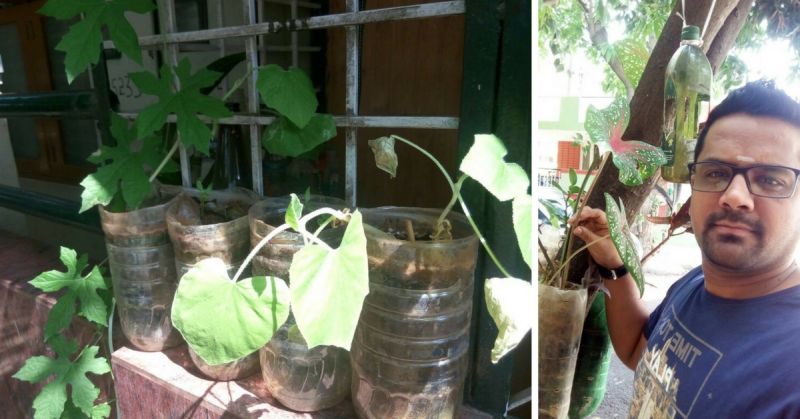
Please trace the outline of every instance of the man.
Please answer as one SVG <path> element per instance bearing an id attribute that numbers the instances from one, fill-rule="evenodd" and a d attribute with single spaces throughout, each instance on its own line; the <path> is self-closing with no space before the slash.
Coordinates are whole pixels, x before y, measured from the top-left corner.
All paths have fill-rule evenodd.
<path id="1" fill-rule="evenodd" d="M 636 368 L 634 397 L 630 411 L 630 417 L 755 418 L 800 418 L 800 274 L 794 256 L 800 233 L 800 193 L 796 192 L 800 163 L 800 105 L 768 82 L 753 82 L 733 92 L 711 112 L 695 148 L 695 163 L 690 165 L 692 193 L 690 211 L 693 230 L 702 253 L 702 264 L 671 286 L 664 300 L 650 315 L 642 303 L 632 277 L 623 270 L 623 264 L 610 239 L 602 240 L 588 248 L 611 295 L 606 298 L 608 323 L 614 350 L 629 368 Z M 604 211 L 587 208 L 572 219 L 574 234 L 588 243 L 609 235 Z"/>

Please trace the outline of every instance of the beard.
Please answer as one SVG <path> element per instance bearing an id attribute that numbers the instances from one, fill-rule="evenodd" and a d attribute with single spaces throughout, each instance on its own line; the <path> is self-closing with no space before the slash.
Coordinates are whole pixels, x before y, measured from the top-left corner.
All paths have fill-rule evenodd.
<path id="1" fill-rule="evenodd" d="M 745 214 L 726 210 L 722 212 L 712 214 L 706 219 L 700 245 L 703 256 L 716 265 L 730 269 L 747 269 L 764 262 L 762 255 L 765 248 L 764 227 L 760 220 L 748 218 Z M 743 235 L 718 233 L 713 225 L 722 221 L 739 224 L 747 226 L 751 231 Z"/>

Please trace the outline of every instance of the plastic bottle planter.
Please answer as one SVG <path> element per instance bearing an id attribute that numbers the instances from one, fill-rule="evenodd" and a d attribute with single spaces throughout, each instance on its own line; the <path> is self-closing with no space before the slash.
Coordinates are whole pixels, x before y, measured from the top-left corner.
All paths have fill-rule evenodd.
<path id="1" fill-rule="evenodd" d="M 280 402 L 291 409 L 301 411 L 315 411 L 335 406 L 349 394 L 351 374 L 348 352 L 334 346 L 319 346 L 309 350 L 305 345 L 288 340 L 288 330 L 294 320 L 291 315 L 289 320 L 260 351 L 260 360 L 263 377 L 268 390 Z M 273 275 L 289 281 L 289 269 L 294 253 L 301 249 L 304 243 L 301 234 L 285 231 L 270 241 L 253 260 L 253 275 Z M 284 223 L 285 212 L 289 202 L 289 198 L 268 198 L 253 206 L 250 211 L 251 243 L 253 247 L 275 228 Z M 344 201 L 336 198 L 313 196 L 304 205 L 303 214 L 325 206 L 339 209 L 345 207 Z M 319 237 L 334 246 L 338 246 L 343 228 L 325 230 Z"/>
<path id="2" fill-rule="evenodd" d="M 199 190 L 191 189 L 183 189 L 183 196 L 179 197 L 169 208 L 166 216 L 169 235 L 174 247 L 176 271 L 180 277 L 201 260 L 212 257 L 220 258 L 226 263 L 229 276 L 234 275 L 249 252 L 247 211 L 258 198 L 253 192 L 240 188 L 229 191 L 213 191 L 205 198 L 206 202 L 200 206 L 192 199 L 200 196 Z"/>
<path id="3" fill-rule="evenodd" d="M 363 211 L 369 258 L 370 293 L 366 297 L 351 351 L 351 359 L 353 370 L 352 399 L 357 416 L 366 418 L 452 418 L 460 402 L 468 363 L 469 330 L 472 307 L 474 270 L 479 242 L 462 215 L 451 213 L 448 217 L 452 225 L 453 240 L 435 242 L 427 240 L 439 216 L 440 210 L 384 207 Z M 405 220 L 412 222 L 415 241 L 405 240 Z"/>
<path id="4" fill-rule="evenodd" d="M 538 292 L 539 325 L 538 340 L 539 418 L 567 418 L 570 406 L 571 392 L 586 311 L 587 297 L 587 289 L 565 290 L 540 284 Z"/>
<path id="5" fill-rule="evenodd" d="M 134 211 L 122 213 L 111 213 L 100 207 L 101 223 L 105 236 L 115 299 L 123 333 L 135 348 L 145 351 L 158 351 L 181 344 L 182 340 L 179 333 L 172 327 L 170 315 L 172 303 L 177 285 L 173 257 L 173 249 L 168 237 L 165 219 L 166 209 L 171 202 L 163 202 L 158 205 Z"/>
<path id="6" fill-rule="evenodd" d="M 289 281 L 289 268 L 294 254 L 303 246 L 304 242 L 300 234 L 290 231 L 285 231 L 272 239 L 252 260 L 252 275 L 273 275 Z M 290 201 L 290 197 L 278 197 L 276 198 L 267 198 L 252 206 L 249 213 L 251 248 L 255 246 L 274 229 L 284 223 L 285 213 Z M 312 195 L 309 201 L 304 203 L 303 213 L 306 214 L 314 210 L 324 207 L 339 209 L 346 207 L 344 200 L 337 198 L 316 195 Z"/>
<path id="7" fill-rule="evenodd" d="M 349 354 L 346 350 L 332 346 L 318 346 L 309 350 L 304 342 L 296 342 L 289 339 L 288 334 L 290 326 L 288 321 L 259 352 L 263 379 L 271 394 L 285 406 L 296 411 L 311 412 L 332 407 L 342 401 L 350 392 L 350 385 L 351 370 Z"/>
<path id="8" fill-rule="evenodd" d="M 205 198 L 204 209 L 190 197 L 200 197 L 200 192 L 193 189 L 183 189 L 183 194 L 175 199 L 168 209 L 166 217 L 169 234 L 175 250 L 174 264 L 179 278 L 202 259 L 213 257 L 221 258 L 226 264 L 229 277 L 233 277 L 249 251 L 247 210 L 258 198 L 253 192 L 238 188 L 230 191 L 213 191 Z M 226 381 L 240 379 L 256 373 L 258 369 L 258 353 L 256 352 L 233 362 L 213 366 L 206 363 L 189 347 L 189 353 L 196 367 L 208 377 L 218 381 Z"/>
<path id="9" fill-rule="evenodd" d="M 205 375 L 217 381 L 229 381 L 247 377 L 256 373 L 259 368 L 259 364 L 258 351 L 232 362 L 219 365 L 209 365 L 188 346 L 189 355 L 195 366 Z"/>

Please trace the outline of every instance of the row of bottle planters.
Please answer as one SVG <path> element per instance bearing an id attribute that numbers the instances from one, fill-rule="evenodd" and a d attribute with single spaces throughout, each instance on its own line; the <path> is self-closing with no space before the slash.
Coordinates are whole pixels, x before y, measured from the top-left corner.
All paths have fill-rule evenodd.
<path id="1" fill-rule="evenodd" d="M 214 380 L 233 380 L 257 373 L 259 366 L 267 388 L 279 402 L 296 411 L 313 411 L 335 406 L 350 394 L 357 416 L 371 418 L 452 417 L 461 398 L 468 362 L 469 328 L 472 309 L 473 275 L 478 243 L 464 217 L 454 213 L 448 217 L 452 225 L 453 241 L 442 242 L 400 240 L 385 232 L 401 231 L 409 219 L 415 231 L 431 230 L 440 211 L 415 208 L 386 207 L 361 210 L 364 222 L 382 231 L 365 228 L 369 260 L 369 289 L 350 352 L 329 345 L 310 348 L 288 335 L 292 317 L 262 349 L 231 364 L 210 366 L 190 350 L 191 358 L 200 371 Z M 251 249 L 283 221 L 289 198 L 260 198 L 247 190 L 216 192 L 204 198 L 206 210 L 228 203 L 246 204 L 244 215 L 218 223 L 204 224 L 189 196 L 200 197 L 197 190 L 162 187 L 163 200 L 157 205 L 126 213 L 112 213 L 100 210 L 122 331 L 133 346 L 143 351 L 157 351 L 182 344 L 181 336 L 171 325 L 170 310 L 179 278 L 203 257 L 221 257 L 226 263 L 232 278 Z M 252 275 L 274 275 L 287 280 L 293 254 L 303 246 L 301 235 L 286 231 L 269 242 L 252 261 Z M 306 203 L 304 213 L 325 206 L 342 209 L 343 200 L 316 196 Z"/>

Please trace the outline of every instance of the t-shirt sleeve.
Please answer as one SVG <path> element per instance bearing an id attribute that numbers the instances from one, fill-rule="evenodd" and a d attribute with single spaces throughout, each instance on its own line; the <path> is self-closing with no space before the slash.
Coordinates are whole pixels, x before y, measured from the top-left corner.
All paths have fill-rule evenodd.
<path id="1" fill-rule="evenodd" d="M 650 315 L 643 331 L 645 338 L 649 340 L 651 334 L 660 320 L 663 308 L 667 305 L 676 292 L 698 275 L 702 273 L 702 267 L 699 266 L 693 269 L 680 279 L 670 286 L 664 299 L 655 309 Z"/>

